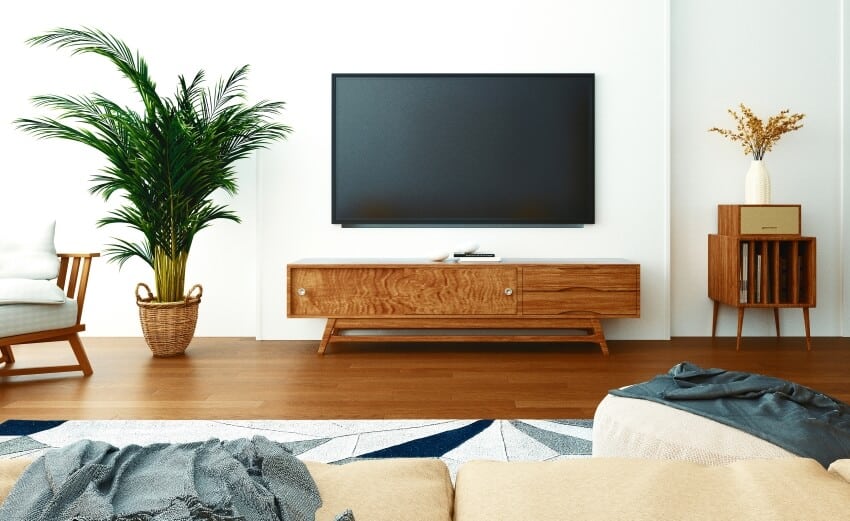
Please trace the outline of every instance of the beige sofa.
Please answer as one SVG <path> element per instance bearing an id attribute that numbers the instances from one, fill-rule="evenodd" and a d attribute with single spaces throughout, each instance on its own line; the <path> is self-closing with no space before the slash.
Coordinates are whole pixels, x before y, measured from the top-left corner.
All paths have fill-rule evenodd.
<path id="1" fill-rule="evenodd" d="M 684 461 L 614 458 L 588 458 L 543 462 L 502 462 L 480 461 L 461 464 L 454 487 L 447 467 L 437 459 L 390 459 L 353 462 L 344 466 L 307 462 L 324 501 L 316 520 L 330 520 L 349 507 L 358 521 L 457 521 L 638 520 L 827 520 L 850 519 L 850 459 L 837 461 L 827 470 L 813 460 L 798 458 L 743 460 L 720 466 L 706 466 Z M 0 461 L 0 499 L 4 498 L 29 461 L 19 459 Z"/>

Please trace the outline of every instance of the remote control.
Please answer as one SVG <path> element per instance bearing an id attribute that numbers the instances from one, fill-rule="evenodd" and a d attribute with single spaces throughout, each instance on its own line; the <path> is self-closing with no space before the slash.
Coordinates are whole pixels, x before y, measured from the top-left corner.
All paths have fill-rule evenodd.
<path id="1" fill-rule="evenodd" d="M 454 253 L 453 256 L 457 258 L 462 257 L 495 257 L 495 253 Z"/>

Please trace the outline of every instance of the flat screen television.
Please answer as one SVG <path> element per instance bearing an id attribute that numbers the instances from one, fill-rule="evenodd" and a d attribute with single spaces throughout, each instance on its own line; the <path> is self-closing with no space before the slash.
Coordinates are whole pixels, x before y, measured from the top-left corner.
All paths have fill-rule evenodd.
<path id="1" fill-rule="evenodd" d="M 347 226 L 571 226 L 595 223 L 594 149 L 594 105 L 595 77 L 592 73 L 561 74 L 332 74 L 332 223 Z"/>

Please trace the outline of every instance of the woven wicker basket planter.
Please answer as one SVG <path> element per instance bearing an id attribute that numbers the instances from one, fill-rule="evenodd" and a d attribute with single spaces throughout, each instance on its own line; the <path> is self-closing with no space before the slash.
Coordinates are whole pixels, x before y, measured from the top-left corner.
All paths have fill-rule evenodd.
<path id="1" fill-rule="evenodd" d="M 184 353 L 193 337 L 197 320 L 198 308 L 203 291 L 201 285 L 195 285 L 186 295 L 184 301 L 170 302 L 157 302 L 148 286 L 143 283 L 139 283 L 136 288 L 136 295 L 142 329 L 146 341 L 154 357 L 167 357 L 180 355 Z M 148 296 L 143 297 L 139 292 L 143 287 Z"/>

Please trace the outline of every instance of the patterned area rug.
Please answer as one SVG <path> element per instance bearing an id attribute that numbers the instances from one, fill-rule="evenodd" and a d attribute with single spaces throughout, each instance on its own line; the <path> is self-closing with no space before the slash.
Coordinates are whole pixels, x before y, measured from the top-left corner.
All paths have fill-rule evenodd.
<path id="1" fill-rule="evenodd" d="M 36 456 L 51 448 L 64 446 L 81 439 L 99 440 L 121 447 L 132 444 L 177 443 L 205 440 L 211 438 L 226 440 L 258 435 L 284 443 L 301 459 L 331 463 L 344 463 L 358 459 L 400 457 L 438 457 L 446 463 L 454 477 L 457 467 L 464 462 L 477 459 L 505 461 L 540 461 L 591 456 L 592 420 L 294 420 L 160 421 L 156 420 L 48 421 L 8 420 L 0 424 L 0 459 Z"/>

